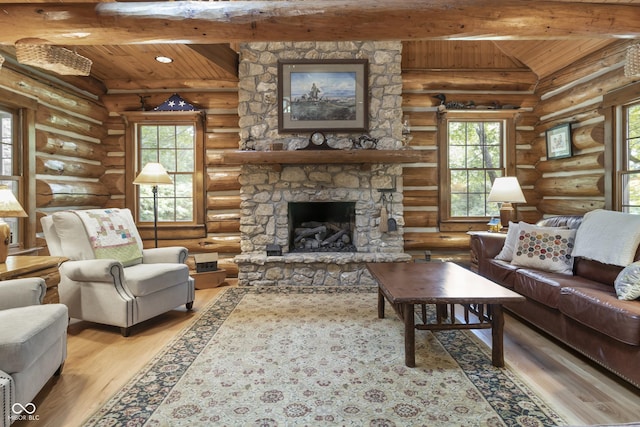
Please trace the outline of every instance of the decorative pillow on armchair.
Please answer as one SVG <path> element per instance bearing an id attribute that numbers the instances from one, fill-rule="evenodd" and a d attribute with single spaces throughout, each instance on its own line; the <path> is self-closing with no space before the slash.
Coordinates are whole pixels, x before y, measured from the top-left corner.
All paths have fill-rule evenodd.
<path id="1" fill-rule="evenodd" d="M 540 270 L 570 275 L 573 275 L 573 259 L 571 255 L 575 242 L 575 238 L 576 230 L 540 227 L 520 222 L 518 238 L 511 263 L 513 265 L 536 268 Z"/>
<path id="2" fill-rule="evenodd" d="M 640 298 L 640 260 L 629 265 L 622 270 L 617 277 L 614 283 L 614 286 L 619 300 L 634 300 Z"/>

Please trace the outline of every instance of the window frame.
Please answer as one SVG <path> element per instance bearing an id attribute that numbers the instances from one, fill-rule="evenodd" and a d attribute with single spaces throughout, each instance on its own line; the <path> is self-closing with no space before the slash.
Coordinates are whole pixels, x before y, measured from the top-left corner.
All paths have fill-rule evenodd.
<path id="1" fill-rule="evenodd" d="M 604 132 L 604 187 L 605 209 L 623 211 L 624 197 L 622 193 L 623 189 L 622 180 L 626 170 L 626 145 L 624 140 L 626 121 L 624 110 L 628 106 L 640 103 L 640 82 L 636 82 L 613 91 L 603 96 L 602 106 L 605 120 Z"/>
<path id="2" fill-rule="evenodd" d="M 503 111 L 446 111 L 439 122 L 438 142 L 440 171 L 439 176 L 439 227 L 441 231 L 458 231 L 462 229 L 468 229 L 470 224 L 485 224 L 490 218 L 489 216 L 479 217 L 452 217 L 450 213 L 451 205 L 450 201 L 451 190 L 449 162 L 449 140 L 448 136 L 449 122 L 465 121 L 470 122 L 490 122 L 501 121 L 503 125 L 503 159 L 502 176 L 514 176 L 516 171 L 516 147 L 515 112 Z"/>
<path id="3" fill-rule="evenodd" d="M 12 119 L 11 151 L 11 174 L 5 175 L 0 173 L 0 182 L 5 183 L 11 188 L 18 201 L 23 205 L 22 197 L 24 184 L 23 183 L 22 150 L 22 128 L 23 116 L 20 109 L 12 108 L 0 104 L 0 111 L 7 114 L 11 115 Z M 20 218 L 4 218 L 5 222 L 10 223 L 16 221 L 17 235 L 12 233 L 12 240 L 9 245 L 9 250 L 15 249 L 23 247 L 24 235 L 24 225 Z"/>
<path id="4" fill-rule="evenodd" d="M 23 254 L 38 248 L 36 233 L 38 228 L 36 215 L 34 214 L 36 205 L 36 174 L 26 172 L 36 170 L 35 154 L 36 150 L 36 131 L 35 126 L 38 101 L 5 89 L 0 88 L 0 103 L 4 110 L 13 112 L 18 115 L 17 132 L 17 140 L 15 150 L 14 170 L 10 180 L 18 182 L 19 188 L 14 194 L 29 217 L 18 218 L 19 237 L 12 242 L 9 248 L 9 255 Z"/>
<path id="5" fill-rule="evenodd" d="M 160 239 L 174 239 L 178 233 L 181 238 L 195 238 L 206 237 L 205 220 L 205 195 L 204 178 L 205 174 L 204 149 L 204 134 L 202 113 L 199 111 L 173 112 L 138 111 L 123 113 L 126 124 L 125 138 L 126 146 L 125 153 L 126 159 L 125 178 L 126 182 L 125 199 L 125 204 L 131 211 L 137 226 L 144 239 L 150 239 L 153 233 L 154 223 L 147 221 L 141 221 L 139 217 L 139 186 L 132 184 L 135 178 L 144 165 L 140 165 L 140 160 L 138 144 L 138 129 L 140 125 L 191 125 L 195 126 L 194 166 L 193 221 L 158 221 L 158 235 Z"/>

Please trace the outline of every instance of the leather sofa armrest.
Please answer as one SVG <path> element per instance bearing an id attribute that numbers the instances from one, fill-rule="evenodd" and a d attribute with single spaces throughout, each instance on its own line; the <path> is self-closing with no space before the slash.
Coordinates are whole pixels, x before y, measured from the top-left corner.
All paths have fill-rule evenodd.
<path id="1" fill-rule="evenodd" d="M 45 281 L 41 278 L 22 278 L 3 281 L 0 281 L 0 310 L 41 304 L 46 292 L 46 286 Z"/>
<path id="2" fill-rule="evenodd" d="M 471 235 L 470 242 L 471 260 L 473 264 L 477 265 L 478 273 L 483 274 L 485 270 L 486 259 L 491 259 L 498 255 L 504 245 L 506 238 L 506 234 L 498 233 L 492 233 L 484 232 L 482 233 L 474 233 Z"/>
<path id="3" fill-rule="evenodd" d="M 152 263 L 185 263 L 188 256 L 188 252 L 187 248 L 174 246 L 176 247 L 152 248 L 143 250 L 143 263 L 147 264 Z"/>
<path id="4" fill-rule="evenodd" d="M 471 249 L 479 259 L 493 258 L 499 254 L 503 247 L 506 239 L 506 234 L 498 233 L 484 233 L 482 234 L 473 234 L 471 237 Z"/>

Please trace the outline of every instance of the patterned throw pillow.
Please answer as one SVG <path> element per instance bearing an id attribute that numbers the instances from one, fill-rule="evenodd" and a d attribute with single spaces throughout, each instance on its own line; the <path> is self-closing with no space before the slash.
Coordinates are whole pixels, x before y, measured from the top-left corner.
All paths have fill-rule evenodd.
<path id="1" fill-rule="evenodd" d="M 540 270 L 570 275 L 573 275 L 573 259 L 571 255 L 575 242 L 576 229 L 564 229 L 540 227 L 520 222 L 518 239 L 511 264 L 519 266 L 536 268 Z"/>
<path id="2" fill-rule="evenodd" d="M 614 283 L 614 286 L 619 300 L 634 300 L 640 298 L 640 261 L 636 261 L 623 269 L 619 274 Z"/>

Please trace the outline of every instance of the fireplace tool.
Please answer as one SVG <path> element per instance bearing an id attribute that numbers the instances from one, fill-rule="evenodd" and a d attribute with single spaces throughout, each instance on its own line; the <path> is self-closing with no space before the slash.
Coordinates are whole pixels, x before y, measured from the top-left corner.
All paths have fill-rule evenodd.
<path id="1" fill-rule="evenodd" d="M 396 220 L 392 217 L 392 212 L 393 194 L 390 194 L 389 197 L 389 203 L 388 201 L 389 207 L 389 217 L 387 221 L 387 227 L 388 231 L 397 231 L 397 224 Z M 386 197 L 385 200 L 386 202 Z"/>
<path id="2" fill-rule="evenodd" d="M 382 199 L 380 217 L 380 221 L 379 228 L 381 233 L 385 233 L 388 232 L 388 223 L 389 225 L 388 215 L 386 207 L 387 202 L 385 194 L 383 193 L 382 195 Z"/>

